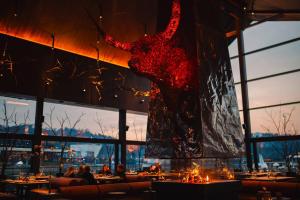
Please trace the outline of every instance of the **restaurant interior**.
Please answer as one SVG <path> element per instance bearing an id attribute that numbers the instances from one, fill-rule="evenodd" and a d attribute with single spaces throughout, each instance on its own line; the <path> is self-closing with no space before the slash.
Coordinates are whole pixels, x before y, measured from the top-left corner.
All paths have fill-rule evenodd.
<path id="1" fill-rule="evenodd" d="M 117 200 L 121 199 L 132 200 L 194 199 L 213 200 L 300 200 L 300 94 L 298 88 L 300 84 L 300 2 L 295 0 L 87 0 L 0 0 L 0 200 Z"/>

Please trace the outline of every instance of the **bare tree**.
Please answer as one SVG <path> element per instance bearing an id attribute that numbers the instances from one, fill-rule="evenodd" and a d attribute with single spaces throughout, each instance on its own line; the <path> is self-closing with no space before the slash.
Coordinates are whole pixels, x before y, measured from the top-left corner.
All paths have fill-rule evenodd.
<path id="1" fill-rule="evenodd" d="M 289 112 L 284 112 L 280 109 L 278 113 L 278 114 L 271 112 L 266 112 L 269 119 L 272 127 L 267 127 L 263 125 L 262 126 L 267 132 L 271 133 L 275 131 L 275 134 L 283 136 L 298 135 L 298 133 L 292 121 L 292 116 L 296 108 L 292 108 Z M 295 141 L 284 141 L 276 145 L 272 143 L 272 147 L 277 154 L 285 161 L 286 166 L 289 173 L 292 171 L 291 167 L 292 167 L 291 163 L 294 156 L 297 155 L 300 149 L 300 145 L 299 142 Z"/>
<path id="2" fill-rule="evenodd" d="M 141 126 L 140 128 L 138 131 L 137 128 L 134 122 L 133 121 L 132 126 L 136 137 L 136 141 L 142 141 L 143 137 L 143 130 Z M 143 160 L 142 152 L 143 148 L 140 146 L 139 145 L 137 149 L 138 159 L 138 167 L 140 171 L 142 170 L 142 166 Z"/>
<path id="3" fill-rule="evenodd" d="M 8 134 L 17 134 L 20 130 L 22 126 L 25 128 L 29 120 L 29 109 L 25 112 L 23 117 L 24 121 L 23 123 L 19 123 L 18 120 L 18 114 L 15 109 L 15 108 L 10 112 L 8 111 L 6 102 L 3 102 L 2 106 L 2 110 L 1 121 L 2 122 L 0 132 L 3 132 L 0 134 L 5 134 L 6 137 L 7 135 L 7 138 L 1 139 L 1 151 L 0 155 L 1 167 L 1 175 L 0 175 L 2 178 L 5 177 L 5 173 L 7 168 L 9 159 L 13 152 L 13 148 L 14 148 L 16 144 L 16 140 L 14 139 L 9 138 L 8 139 Z"/>
<path id="4" fill-rule="evenodd" d="M 99 128 L 99 133 L 102 135 L 109 134 L 110 137 L 115 138 L 117 137 L 116 132 L 114 127 L 110 127 L 110 130 L 109 130 L 104 126 L 102 121 L 100 117 L 99 117 L 97 113 L 96 114 L 96 118 L 95 122 L 96 122 Z M 104 144 L 102 144 L 105 149 L 106 154 L 108 161 L 108 163 L 111 170 L 112 164 L 112 160 L 114 153 L 114 145 L 106 143 Z"/>
<path id="5" fill-rule="evenodd" d="M 83 113 L 78 117 L 74 123 L 72 123 L 70 118 L 66 111 L 65 114 L 65 115 L 60 117 L 56 117 L 56 119 L 59 125 L 59 129 L 54 128 L 53 119 L 53 114 L 55 110 L 55 107 L 51 107 L 50 109 L 50 113 L 48 114 L 49 120 L 44 122 L 47 127 L 54 136 L 62 136 L 60 137 L 68 136 L 72 136 L 72 132 L 73 132 L 80 121 L 85 114 Z M 61 144 L 61 148 L 59 160 L 59 174 L 61 174 L 63 169 L 63 166 L 65 162 L 64 157 L 64 153 L 67 147 L 67 142 L 65 141 Z"/>

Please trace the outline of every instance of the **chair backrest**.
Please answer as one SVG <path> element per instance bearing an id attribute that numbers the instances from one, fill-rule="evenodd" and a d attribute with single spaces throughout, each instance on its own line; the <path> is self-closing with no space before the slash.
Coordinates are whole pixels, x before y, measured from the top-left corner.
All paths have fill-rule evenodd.
<path id="1" fill-rule="evenodd" d="M 61 187 L 60 186 L 59 191 L 62 197 L 65 198 L 73 200 L 80 200 L 84 199 L 89 200 L 96 200 L 100 199 L 100 192 L 98 188 L 98 185 L 84 185 L 80 186 L 77 186 Z"/>
<path id="2" fill-rule="evenodd" d="M 128 194 L 135 194 L 149 189 L 151 185 L 151 182 L 135 182 L 133 183 L 118 183 L 110 184 L 94 185 L 72 186 L 64 187 L 60 187 L 59 191 L 62 197 L 65 198 L 73 200 L 78 200 L 82 199 L 91 200 L 97 200 L 101 199 L 111 192 L 124 192 Z"/>
<path id="3" fill-rule="evenodd" d="M 50 179 L 50 183 L 52 188 L 56 188 L 68 186 L 77 186 L 84 185 L 88 184 L 86 180 L 81 178 L 76 178 L 62 177 L 58 177 L 56 178 Z"/>

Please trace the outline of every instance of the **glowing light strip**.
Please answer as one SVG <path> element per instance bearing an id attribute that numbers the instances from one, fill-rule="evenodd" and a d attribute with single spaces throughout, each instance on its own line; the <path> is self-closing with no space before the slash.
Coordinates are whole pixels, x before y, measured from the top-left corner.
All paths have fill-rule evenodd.
<path id="1" fill-rule="evenodd" d="M 0 29 L 0 33 L 6 35 L 14 37 L 20 39 L 35 43 L 41 45 L 49 47 L 51 47 L 50 43 L 44 42 L 47 40 L 43 41 L 43 38 L 37 36 L 37 39 L 34 39 L 34 36 L 20 36 L 19 34 L 11 32 L 7 32 Z M 97 56 L 85 50 L 79 49 L 77 50 L 62 48 L 60 44 L 55 45 L 55 49 L 57 49 L 68 52 L 78 55 L 94 59 L 97 59 Z M 118 66 L 122 67 L 129 68 L 127 64 L 126 65 L 124 60 L 124 62 L 120 61 L 111 61 L 103 59 L 99 59 L 102 61 Z"/>
<path id="2" fill-rule="evenodd" d="M 11 101 L 9 100 L 5 102 L 8 104 L 16 105 L 23 106 L 29 106 L 29 104 L 27 103 L 15 101 Z"/>

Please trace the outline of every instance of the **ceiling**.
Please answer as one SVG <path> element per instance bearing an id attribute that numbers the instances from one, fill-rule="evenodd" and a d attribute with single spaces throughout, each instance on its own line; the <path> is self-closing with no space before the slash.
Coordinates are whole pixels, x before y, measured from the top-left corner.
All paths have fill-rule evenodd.
<path id="1" fill-rule="evenodd" d="M 300 20 L 300 1 L 298 0 L 248 0 L 247 3 L 247 13 L 249 18 L 254 21 L 263 20 L 268 18 L 268 20 Z"/>
<path id="2" fill-rule="evenodd" d="M 119 40 L 124 41 L 133 41 L 143 36 L 146 31 L 149 35 L 155 33 L 156 28 L 157 8 L 158 0 L 62 0 L 0 0 L 0 33 L 20 38 L 31 41 L 51 47 L 52 45 L 56 48 L 97 59 L 98 57 L 97 48 L 99 51 L 99 59 L 119 66 L 128 67 L 127 63 L 130 57 L 129 53 L 109 46 L 101 41 L 94 26 L 86 12 L 87 9 L 96 20 L 103 15 L 102 25 L 105 30 Z M 300 0 L 246 0 L 247 7 L 244 11 L 251 20 L 300 20 Z M 223 0 L 228 7 L 232 6 L 233 10 L 240 12 L 241 6 L 245 1 L 239 0 Z M 226 26 L 227 31 L 235 29 L 231 18 Z M 54 43 L 51 36 L 54 33 Z"/>
<path id="3" fill-rule="evenodd" d="M 0 33 L 21 38 L 48 46 L 52 46 L 53 41 L 51 36 L 54 32 L 54 47 L 60 49 L 93 58 L 98 58 L 97 47 L 99 50 L 99 58 L 107 62 L 126 67 L 130 56 L 129 53 L 108 46 L 99 39 L 96 29 L 91 20 L 88 16 L 86 10 L 96 19 L 103 15 L 102 24 L 103 28 L 117 39 L 125 41 L 132 41 L 144 35 L 145 31 L 148 33 L 154 33 L 156 26 L 157 1 L 155 0 L 66 0 L 8 0 L 0 0 Z M 101 43 L 96 43 L 98 39 Z"/>

